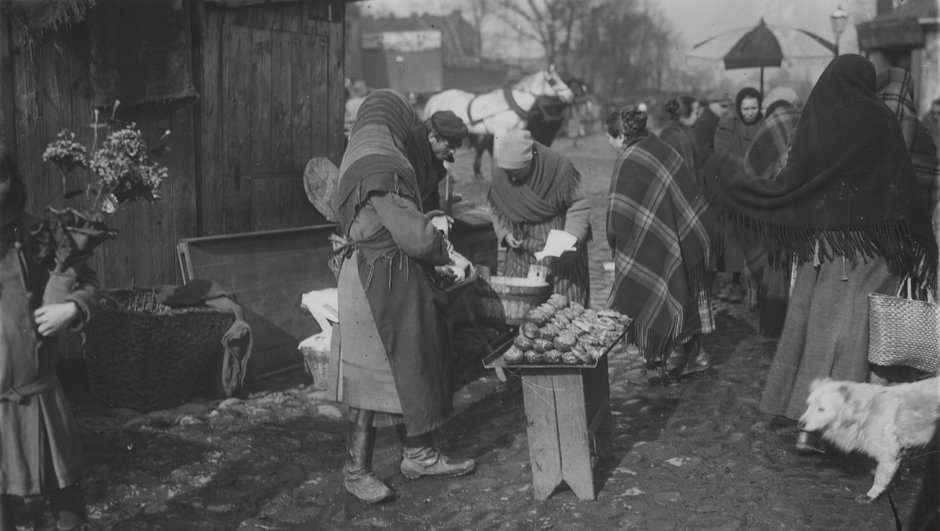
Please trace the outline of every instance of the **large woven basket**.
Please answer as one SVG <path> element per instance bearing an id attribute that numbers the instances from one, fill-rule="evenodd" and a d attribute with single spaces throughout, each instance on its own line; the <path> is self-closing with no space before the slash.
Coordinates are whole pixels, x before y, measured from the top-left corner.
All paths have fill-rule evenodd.
<path id="1" fill-rule="evenodd" d="M 84 356 L 86 365 L 86 375 L 91 392 L 101 401 L 113 407 L 124 407 L 142 411 L 171 408 L 184 403 L 188 398 L 200 374 L 206 367 L 214 350 L 221 347 L 221 338 L 235 320 L 234 313 L 205 306 L 173 308 L 160 304 L 151 289 L 103 290 L 95 316 L 85 326 L 86 339 Z"/>

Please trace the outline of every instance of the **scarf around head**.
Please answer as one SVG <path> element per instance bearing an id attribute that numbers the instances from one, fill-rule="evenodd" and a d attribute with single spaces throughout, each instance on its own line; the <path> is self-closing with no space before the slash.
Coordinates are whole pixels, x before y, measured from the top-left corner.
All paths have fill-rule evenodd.
<path id="1" fill-rule="evenodd" d="M 497 167 L 493 167 L 491 188 L 488 194 L 488 201 L 495 214 L 509 226 L 514 227 L 525 224 L 535 224 L 545 222 L 565 212 L 571 197 L 580 181 L 580 176 L 572 163 L 562 155 L 534 141 L 529 177 L 520 182 L 514 183 L 510 181 L 507 172 Z"/>
<path id="2" fill-rule="evenodd" d="M 767 181 L 748 179 L 742 161 L 726 154 L 715 154 L 707 161 L 706 172 L 709 180 L 718 180 L 719 202 L 727 215 L 738 225 L 756 234 L 769 249 L 793 252 L 801 263 L 814 258 L 817 244 L 820 259 L 884 257 L 895 274 L 913 274 L 932 285 L 936 248 L 927 214 L 920 197 L 907 149 L 895 116 L 881 101 L 875 91 L 875 72 L 872 63 L 859 55 L 847 54 L 835 58 L 827 67 L 812 90 L 795 131 L 787 163 L 774 180 Z"/>
<path id="3" fill-rule="evenodd" d="M 406 141 L 410 133 L 420 122 L 416 113 L 405 96 L 391 89 L 378 89 L 366 96 L 359 110 L 340 167 L 337 188 L 332 204 L 343 233 L 347 231 L 359 208 L 374 193 L 395 192 L 414 201 L 420 210 L 420 193 L 413 169 L 406 155 Z"/>

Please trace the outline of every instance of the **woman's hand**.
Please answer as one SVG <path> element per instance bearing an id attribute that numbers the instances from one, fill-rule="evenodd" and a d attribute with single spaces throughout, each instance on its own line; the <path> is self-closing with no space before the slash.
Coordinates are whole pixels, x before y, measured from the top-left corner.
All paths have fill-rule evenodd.
<path id="1" fill-rule="evenodd" d="M 447 235 L 448 235 L 454 221 L 450 216 L 444 215 L 433 216 L 430 220 L 431 224 L 438 230 Z"/>
<path id="2" fill-rule="evenodd" d="M 458 282 L 466 278 L 472 265 L 470 261 L 459 253 L 455 252 L 450 254 L 451 264 L 448 265 L 452 270 Z"/>
<path id="3" fill-rule="evenodd" d="M 79 314 L 79 310 L 76 303 L 70 301 L 63 303 L 46 305 L 34 311 L 34 317 L 40 336 L 48 337 L 56 334 L 71 323 Z"/>
<path id="4" fill-rule="evenodd" d="M 506 235 L 505 240 L 508 247 L 515 249 L 519 247 L 523 243 L 518 239 L 511 233 Z"/>

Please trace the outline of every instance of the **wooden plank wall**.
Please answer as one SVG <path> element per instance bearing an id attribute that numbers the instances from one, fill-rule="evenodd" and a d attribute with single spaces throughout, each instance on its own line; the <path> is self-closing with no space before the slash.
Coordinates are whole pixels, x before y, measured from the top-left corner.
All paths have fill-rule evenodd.
<path id="1" fill-rule="evenodd" d="M 200 231 L 202 235 L 231 234 L 311 225 L 326 222 L 308 201 L 303 188 L 302 173 L 309 159 L 324 155 L 338 165 L 342 154 L 344 86 L 342 62 L 344 51 L 342 16 L 336 21 L 322 20 L 322 13 L 334 6 L 305 3 L 282 3 L 228 9 L 214 4 L 203 4 L 198 17 L 202 28 L 201 78 L 201 164 L 202 170 Z"/>
<path id="2" fill-rule="evenodd" d="M 27 183 L 32 212 L 41 213 L 47 205 L 81 206 L 62 198 L 63 190 L 81 186 L 86 177 L 77 173 L 66 182 L 53 166 L 42 161 L 41 156 L 47 144 L 63 129 L 71 129 L 85 145 L 91 145 L 94 117 L 93 99 L 86 66 L 76 51 L 84 27 L 78 27 L 33 41 L 18 29 L 2 36 L 9 39 L 9 61 L 3 63 L 4 84 L 8 75 L 12 92 L 12 129 L 20 168 Z M 117 213 L 109 223 L 121 232 L 117 239 L 106 243 L 96 252 L 93 265 L 98 271 L 103 287 L 110 288 L 153 285 L 178 281 L 180 277 L 175 260 L 176 239 L 195 236 L 195 186 L 193 125 L 194 99 L 185 99 L 162 105 L 145 105 L 134 107 L 119 107 L 116 118 L 136 122 L 148 141 L 155 142 L 165 130 L 170 129 L 171 154 L 160 161 L 168 166 L 170 177 L 163 190 L 163 200 L 158 204 L 130 205 Z"/>
<path id="3" fill-rule="evenodd" d="M 111 220 L 120 233 L 118 240 L 105 243 L 93 259 L 105 289 L 182 282 L 176 261 L 176 241 L 185 238 L 313 225 L 325 221 L 307 201 L 302 184 L 303 169 L 310 158 L 323 155 L 339 165 L 343 148 L 344 68 L 344 3 L 340 0 L 317 3 L 306 2 L 262 4 L 229 9 L 199 0 L 190 0 L 194 40 L 193 58 L 197 97 L 160 104 L 119 107 L 117 118 L 136 122 L 151 143 L 169 128 L 171 152 L 161 160 L 171 171 L 161 204 L 129 205 Z M 29 188 L 31 211 L 40 212 L 48 205 L 66 205 L 61 195 L 65 187 L 56 169 L 40 160 L 44 148 L 63 128 L 74 130 L 81 141 L 90 142 L 95 110 L 86 68 L 69 38 L 82 38 L 67 31 L 33 43 L 14 30 L 0 0 L 0 140 L 15 149 Z"/>

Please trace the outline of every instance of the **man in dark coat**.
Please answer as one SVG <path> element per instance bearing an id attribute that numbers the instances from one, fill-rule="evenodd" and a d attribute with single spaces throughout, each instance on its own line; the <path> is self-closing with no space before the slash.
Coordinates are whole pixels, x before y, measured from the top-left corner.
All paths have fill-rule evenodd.
<path id="1" fill-rule="evenodd" d="M 406 142 L 406 148 L 408 159 L 414 169 L 416 178 L 420 189 L 424 213 L 440 209 L 439 183 L 448 175 L 443 162 L 454 162 L 454 153 L 462 144 L 468 133 L 467 125 L 451 111 L 436 112 L 422 123 L 411 130 Z"/>

